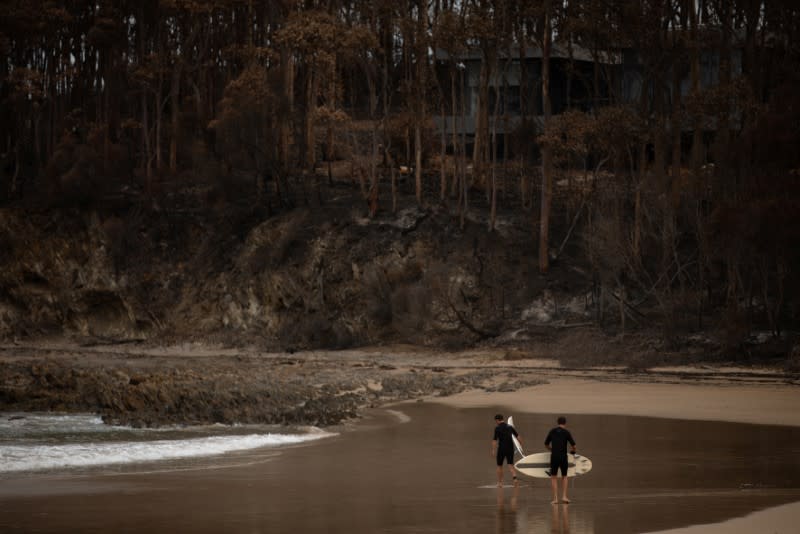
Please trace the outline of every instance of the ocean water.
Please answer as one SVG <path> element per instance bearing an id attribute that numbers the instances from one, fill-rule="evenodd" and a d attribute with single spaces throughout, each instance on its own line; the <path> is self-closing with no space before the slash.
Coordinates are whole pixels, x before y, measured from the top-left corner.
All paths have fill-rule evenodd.
<path id="1" fill-rule="evenodd" d="M 136 465 L 156 462 L 217 456 L 244 451 L 268 448 L 275 449 L 326 438 L 335 435 L 312 427 L 288 429 L 282 427 L 258 425 L 217 425 L 152 429 L 135 429 L 130 427 L 106 425 L 97 415 L 83 414 L 0 413 L 0 475 L 24 472 L 39 472 Z"/>

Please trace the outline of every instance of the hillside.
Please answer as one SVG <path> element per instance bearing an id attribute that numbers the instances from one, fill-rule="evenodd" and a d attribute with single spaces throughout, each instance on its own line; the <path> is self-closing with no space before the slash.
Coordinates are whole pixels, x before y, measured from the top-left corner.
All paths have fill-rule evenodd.
<path id="1" fill-rule="evenodd" d="M 408 184 L 401 184 L 397 212 L 387 207 L 371 217 L 356 184 L 343 180 L 321 185 L 321 203 L 298 202 L 296 207 L 279 210 L 211 201 L 207 190 L 172 198 L 171 205 L 143 207 L 141 203 L 110 202 L 101 209 L 77 210 L 7 208 L 0 211 L 0 253 L 5 267 L 0 278 L 0 335 L 7 340 L 67 339 L 82 344 L 133 342 L 159 345 L 193 341 L 234 346 L 256 346 L 268 350 L 339 349 L 380 344 L 405 343 L 457 350 L 477 344 L 534 349 L 534 345 L 566 344 L 559 356 L 576 359 L 592 352 L 600 362 L 623 357 L 598 350 L 597 336 L 611 340 L 629 339 L 658 363 L 667 358 L 731 358 L 743 361 L 764 356 L 786 358 L 791 348 L 791 338 L 755 345 L 732 355 L 719 324 L 709 321 L 706 330 L 686 330 L 667 339 L 656 307 L 643 303 L 623 326 L 612 294 L 604 294 L 605 315 L 600 316 L 599 296 L 578 228 L 570 235 L 565 215 L 554 216 L 553 242 L 566 245 L 546 276 L 537 271 L 534 239 L 535 213 L 516 206 L 500 210 L 495 231 L 488 231 L 488 208 L 481 194 L 475 194 L 462 230 L 456 208 L 440 204 L 417 207 Z M 568 196 L 561 195 L 559 214 L 567 210 Z M 641 349 L 623 351 L 636 361 Z M 581 347 L 587 331 L 593 342 Z"/>

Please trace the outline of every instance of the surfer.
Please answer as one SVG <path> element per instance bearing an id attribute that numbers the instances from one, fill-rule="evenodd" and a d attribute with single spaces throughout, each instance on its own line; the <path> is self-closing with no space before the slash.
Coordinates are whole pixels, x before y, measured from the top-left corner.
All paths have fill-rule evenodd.
<path id="1" fill-rule="evenodd" d="M 570 432 L 566 428 L 566 419 L 563 415 L 557 418 L 557 426 L 550 430 L 544 443 L 547 448 L 551 451 L 550 468 L 550 474 L 553 497 L 552 504 L 558 504 L 558 471 L 561 470 L 562 490 L 562 501 L 569 504 L 568 493 L 568 481 L 567 477 L 568 471 L 568 450 L 567 443 L 571 445 L 571 453 L 574 454 L 576 450 L 576 444 Z"/>
<path id="2" fill-rule="evenodd" d="M 513 461 L 514 453 L 514 444 L 511 436 L 516 437 L 521 444 L 522 440 L 515 428 L 506 423 L 502 414 L 497 414 L 494 419 L 496 424 L 493 438 L 491 455 L 496 458 L 497 466 L 497 483 L 498 487 L 503 487 L 503 461 L 507 463 L 515 485 L 518 483 L 515 469 Z"/>

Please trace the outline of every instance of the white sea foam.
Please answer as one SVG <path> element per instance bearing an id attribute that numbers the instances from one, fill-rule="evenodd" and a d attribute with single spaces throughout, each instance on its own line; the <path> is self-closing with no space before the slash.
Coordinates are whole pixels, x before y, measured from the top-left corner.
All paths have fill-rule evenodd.
<path id="1" fill-rule="evenodd" d="M 265 447 L 281 447 L 316 440 L 335 435 L 314 428 L 308 433 L 285 434 L 273 432 L 242 434 L 239 426 L 237 435 L 223 435 L 170 439 L 149 439 L 161 436 L 156 432 L 103 425 L 101 419 L 91 416 L 37 416 L 11 420 L 7 417 L 0 420 L 0 473 L 127 464 L 212 456 Z M 134 437 L 135 441 L 117 439 L 121 436 Z"/>
<path id="2" fill-rule="evenodd" d="M 138 442 L 118 442 L 54 445 L 12 445 L 0 446 L 0 472 L 29 471 L 73 467 L 84 467 L 102 465 L 124 464 L 218 455 L 231 452 L 266 447 L 277 447 L 319 439 L 332 435 L 325 433 L 299 435 L 295 434 L 255 434 L 239 436 L 218 436 L 180 440 L 162 440 Z"/>
<path id="3" fill-rule="evenodd" d="M 91 414 L 71 414 L 15 413 L 0 413 L 0 440 L 5 440 L 45 434 L 50 435 L 78 434 L 102 432 L 108 433 L 123 428 L 104 424 L 99 416 Z"/>

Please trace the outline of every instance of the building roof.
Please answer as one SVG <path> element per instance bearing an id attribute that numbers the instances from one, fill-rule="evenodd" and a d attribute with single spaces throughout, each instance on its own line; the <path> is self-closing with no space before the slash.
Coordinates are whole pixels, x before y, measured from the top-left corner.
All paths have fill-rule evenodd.
<path id="1" fill-rule="evenodd" d="M 550 57 L 553 59 L 567 59 L 571 58 L 578 61 L 594 62 L 596 58 L 600 63 L 609 64 L 620 64 L 622 61 L 622 55 L 618 53 L 603 51 L 599 51 L 597 58 L 593 57 L 591 51 L 581 46 L 573 44 L 570 50 L 566 44 L 558 43 L 554 43 L 552 47 Z M 477 47 L 472 47 L 462 54 L 457 55 L 457 59 L 464 60 L 481 60 L 483 56 L 482 51 Z M 535 46 L 526 46 L 524 52 L 526 59 L 542 59 L 542 51 L 541 47 Z M 435 57 L 439 60 L 447 60 L 451 58 L 450 53 L 445 50 L 438 48 L 435 51 Z M 518 45 L 512 45 L 510 52 L 511 58 L 518 58 L 520 50 Z M 501 49 L 499 52 L 499 58 L 506 58 L 506 54 L 509 50 Z"/>

